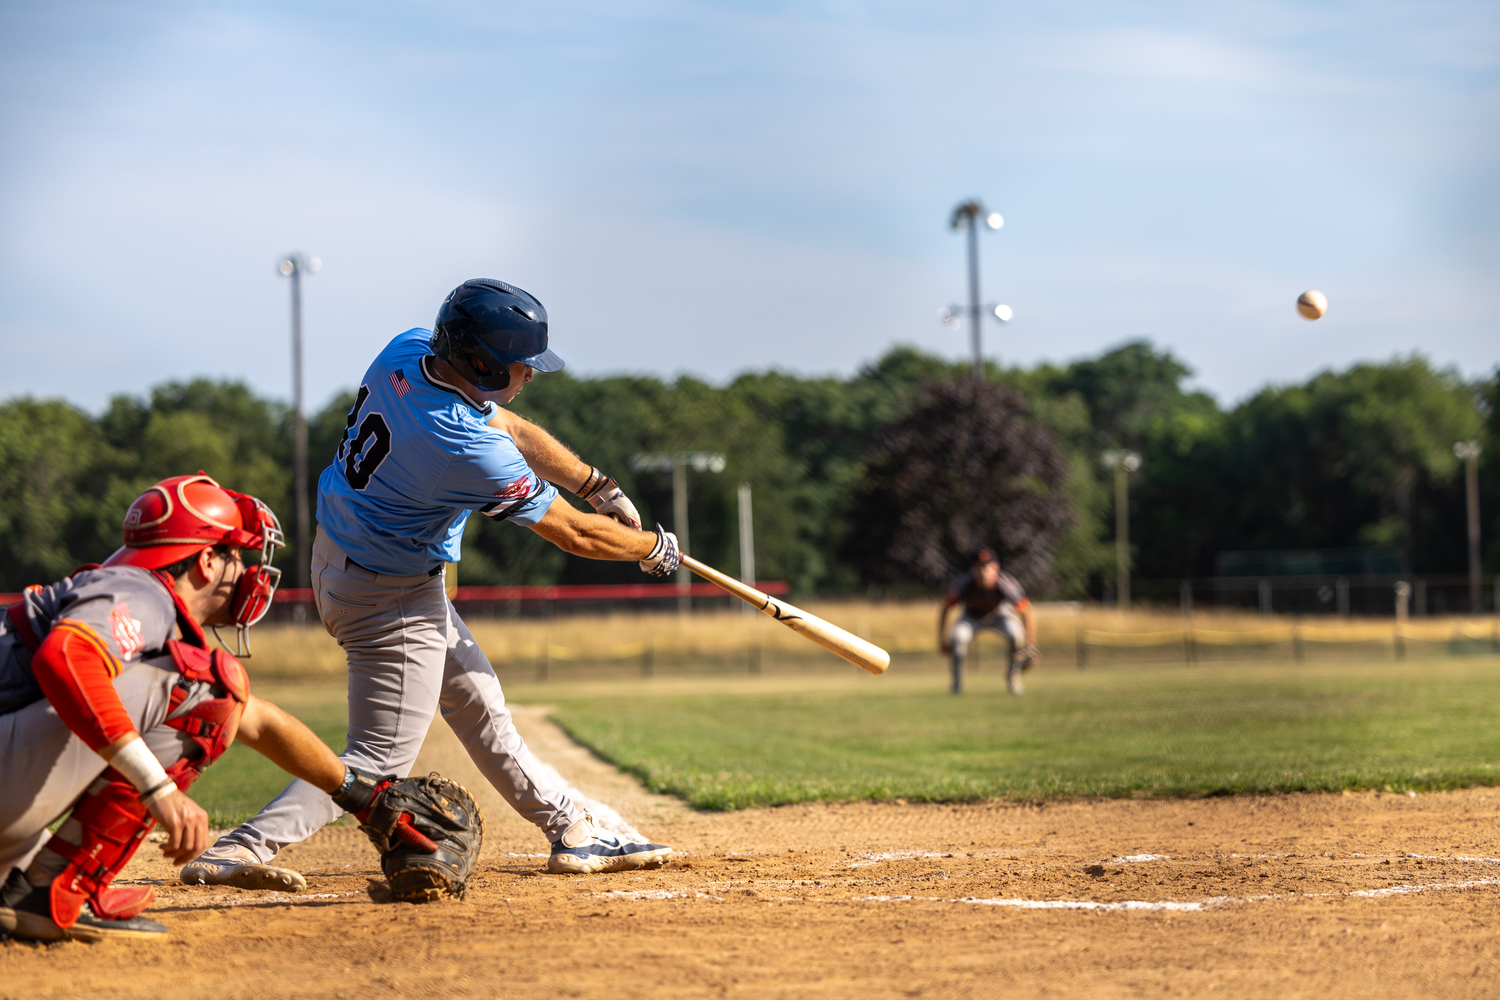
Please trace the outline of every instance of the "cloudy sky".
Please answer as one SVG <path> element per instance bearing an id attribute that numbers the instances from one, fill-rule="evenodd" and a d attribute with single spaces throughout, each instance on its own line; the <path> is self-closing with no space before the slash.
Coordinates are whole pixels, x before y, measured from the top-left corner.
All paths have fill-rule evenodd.
<path id="1" fill-rule="evenodd" d="M 280 254 L 303 249 L 326 262 L 305 288 L 310 405 L 355 382 L 380 345 L 403 328 L 429 325 L 443 294 L 467 276 L 499 276 L 534 291 L 553 315 L 553 345 L 577 373 L 692 373 L 719 381 L 750 367 L 847 374 L 898 342 L 961 358 L 968 330 L 948 331 L 934 313 L 965 296 L 963 239 L 946 227 L 954 203 L 974 195 L 1005 215 L 1005 228 L 982 236 L 983 297 L 1013 307 L 1014 321 L 985 329 L 986 353 L 1008 363 L 1071 360 L 1142 335 L 1174 350 L 1223 402 L 1330 367 L 1416 351 L 1475 376 L 1500 361 L 1500 5 L 1485 2 L 953 3 L 410 3 L 6 2 L 0 4 L 0 395 L 63 396 L 95 411 L 112 395 L 194 375 L 243 378 L 265 394 L 289 396 L 287 282 L 273 270 Z M 1296 294 L 1315 286 L 1333 303 L 1317 324 L 1295 316 Z"/>

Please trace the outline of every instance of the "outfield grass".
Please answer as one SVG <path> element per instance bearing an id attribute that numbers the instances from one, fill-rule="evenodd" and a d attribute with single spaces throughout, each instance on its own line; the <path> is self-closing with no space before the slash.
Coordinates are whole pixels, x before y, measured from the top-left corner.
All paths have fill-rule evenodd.
<path id="1" fill-rule="evenodd" d="M 1181 796 L 1350 789 L 1433 790 L 1495 783 L 1500 759 L 1500 660 L 1485 659 L 1342 665 L 1253 664 L 1230 667 L 1037 672 L 1024 698 L 1010 698 L 995 675 L 980 677 L 964 697 L 949 697 L 933 677 L 856 678 L 842 687 L 759 693 L 742 682 L 734 693 L 652 693 L 644 684 L 577 698 L 539 689 L 557 708 L 554 719 L 597 754 L 641 778 L 654 791 L 677 795 L 700 809 L 736 809 L 822 799 L 905 799 L 915 801 L 964 801 L 994 797 L 1036 799 L 1072 796 Z"/>
<path id="2" fill-rule="evenodd" d="M 944 692 L 946 677 L 934 669 L 873 678 L 852 670 L 833 674 L 507 684 L 510 701 L 556 706 L 553 718 L 602 757 L 638 776 L 654 791 L 676 795 L 702 809 L 735 809 L 815 800 L 894 799 L 954 802 L 996 797 L 1026 800 L 1073 796 L 1177 796 L 1350 789 L 1431 790 L 1500 783 L 1500 658 L 1301 665 L 1283 663 L 1087 670 L 1045 668 L 1030 675 L 1025 697 L 1009 697 L 997 670 L 972 677 L 969 693 L 955 699 Z M 252 751 L 236 745 L 192 790 L 219 826 L 232 825 L 253 814 L 287 783 L 286 776 Z M 327 681 L 316 684 L 258 685 L 256 691 L 300 716 L 335 750 L 344 746 L 345 685 Z"/>
<path id="3" fill-rule="evenodd" d="M 211 824 L 216 827 L 234 826 L 256 813 L 291 781 L 290 777 L 259 754 L 240 744 L 234 744 L 192 787 L 189 795 L 209 812 Z M 301 719 L 326 743 L 336 751 L 342 750 L 346 742 L 347 722 L 347 697 L 345 684 L 281 685 L 256 684 L 254 694 L 269 699 Z"/>

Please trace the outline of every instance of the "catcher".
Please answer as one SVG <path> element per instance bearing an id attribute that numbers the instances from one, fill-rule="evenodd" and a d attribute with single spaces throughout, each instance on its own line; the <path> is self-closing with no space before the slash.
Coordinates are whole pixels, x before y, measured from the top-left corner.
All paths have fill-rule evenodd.
<path id="1" fill-rule="evenodd" d="M 0 617 L 0 870 L 0 930 L 28 939 L 165 938 L 166 927 L 140 915 L 154 898 L 154 887 L 112 888 L 110 884 L 157 822 L 167 833 L 163 854 L 182 865 L 207 845 L 207 813 L 184 794 L 192 783 L 237 738 L 333 797 L 340 807 L 357 815 L 378 847 L 396 898 L 421 899 L 462 888 L 479 844 L 482 824 L 463 790 L 436 778 L 399 785 L 347 768 L 304 725 L 271 703 L 251 695 L 243 666 L 223 649 L 210 652 L 202 627 L 234 626 L 245 653 L 248 629 L 265 613 L 279 576 L 270 556 L 283 542 L 276 516 L 263 503 L 199 475 L 164 480 L 139 497 L 127 512 L 123 546 L 101 566 L 91 565 L 50 586 L 33 586 Z M 261 561 L 248 568 L 240 555 L 244 546 L 260 549 Z M 49 837 L 48 827 L 65 813 L 69 818 Z"/>

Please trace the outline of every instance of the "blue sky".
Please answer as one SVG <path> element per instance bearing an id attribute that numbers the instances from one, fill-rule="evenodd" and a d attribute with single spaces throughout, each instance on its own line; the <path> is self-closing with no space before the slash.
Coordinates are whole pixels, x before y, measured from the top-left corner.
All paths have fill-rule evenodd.
<path id="1" fill-rule="evenodd" d="M 326 261 L 305 289 L 310 404 L 352 384 L 390 335 L 430 322 L 444 293 L 468 276 L 499 276 L 534 291 L 550 309 L 554 347 L 580 375 L 627 371 L 724 379 L 750 367 L 847 374 L 898 342 L 962 358 L 968 331 L 943 328 L 935 310 L 965 296 L 963 240 L 945 225 L 954 203 L 977 194 L 1007 222 L 982 238 L 983 297 L 1013 306 L 1015 320 L 985 329 L 987 353 L 1009 364 L 1078 358 L 1141 335 L 1175 351 L 1223 402 L 1327 368 L 1417 351 L 1476 376 L 1500 361 L 1500 7 L 1492 3 L 596 3 L 54 3 L 0 4 L 0 395 L 63 396 L 95 411 L 112 395 L 194 375 L 243 378 L 268 395 L 288 396 L 287 287 L 273 265 L 296 248 Z M 1295 316 L 1295 295 L 1313 286 L 1329 295 L 1330 314 L 1314 324 Z"/>

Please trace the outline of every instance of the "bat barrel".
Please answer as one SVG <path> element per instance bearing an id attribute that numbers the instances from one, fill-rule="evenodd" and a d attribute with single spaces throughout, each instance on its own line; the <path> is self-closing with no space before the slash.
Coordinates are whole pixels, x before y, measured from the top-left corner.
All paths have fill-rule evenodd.
<path id="1" fill-rule="evenodd" d="M 729 576 L 690 557 L 684 556 L 681 563 L 694 572 L 847 661 L 873 674 L 882 674 L 890 665 L 889 653 L 879 647 L 845 630 L 790 604 L 775 599 Z"/>

